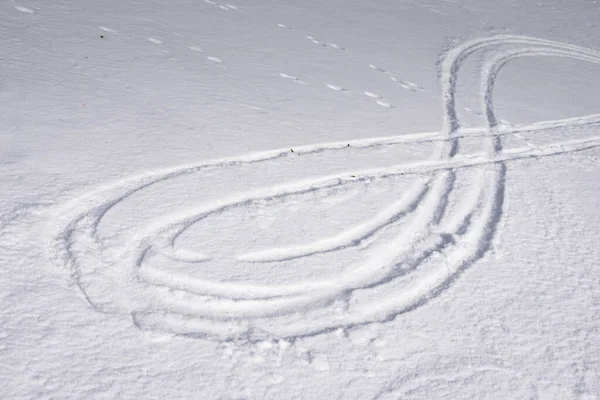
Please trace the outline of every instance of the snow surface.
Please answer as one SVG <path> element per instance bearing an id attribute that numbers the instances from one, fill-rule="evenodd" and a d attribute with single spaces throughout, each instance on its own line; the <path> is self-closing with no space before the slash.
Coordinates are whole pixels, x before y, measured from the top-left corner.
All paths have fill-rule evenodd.
<path id="1" fill-rule="evenodd" d="M 600 2 L 586 0 L 508 1 L 478 0 L 374 1 L 172 0 L 168 1 L 8 0 L 0 4 L 0 374 L 1 398 L 399 399 L 464 398 L 600 398 Z"/>

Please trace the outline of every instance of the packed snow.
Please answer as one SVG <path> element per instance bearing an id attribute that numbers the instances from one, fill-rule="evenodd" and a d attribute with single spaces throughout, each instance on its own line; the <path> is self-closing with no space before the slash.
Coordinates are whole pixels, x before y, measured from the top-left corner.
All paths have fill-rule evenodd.
<path id="1" fill-rule="evenodd" d="M 361 1 L 235 0 L 110 1 L 70 0 L 8 0 L 0 4 L 0 292 L 0 399 L 58 398 L 327 399 L 600 398 L 600 2 L 585 0 L 500 1 L 486 0 L 395 0 Z"/>

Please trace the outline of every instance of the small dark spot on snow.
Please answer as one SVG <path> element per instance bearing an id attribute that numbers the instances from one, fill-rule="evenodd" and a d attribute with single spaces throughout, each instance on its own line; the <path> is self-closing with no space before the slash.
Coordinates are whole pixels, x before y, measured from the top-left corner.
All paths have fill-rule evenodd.
<path id="1" fill-rule="evenodd" d="M 104 38 L 104 35 L 100 35 L 100 38 Z"/>

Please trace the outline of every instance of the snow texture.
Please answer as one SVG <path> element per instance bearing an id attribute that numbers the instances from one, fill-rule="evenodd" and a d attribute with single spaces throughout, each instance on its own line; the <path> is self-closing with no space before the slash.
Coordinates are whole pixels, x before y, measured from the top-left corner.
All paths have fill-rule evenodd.
<path id="1" fill-rule="evenodd" d="M 0 107 L 0 297 L 0 351 L 2 398 L 410 399 L 437 398 L 597 398 L 600 394 L 600 178 L 600 53 L 600 3 L 587 0 L 513 3 L 469 0 L 409 1 L 241 1 L 101 2 L 65 0 L 51 3 L 10 1 L 0 5 Z"/>

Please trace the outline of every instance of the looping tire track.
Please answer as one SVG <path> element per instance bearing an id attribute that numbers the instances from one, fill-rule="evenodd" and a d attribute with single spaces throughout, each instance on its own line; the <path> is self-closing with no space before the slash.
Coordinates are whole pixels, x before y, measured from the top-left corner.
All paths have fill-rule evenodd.
<path id="1" fill-rule="evenodd" d="M 52 257 L 58 263 L 69 267 L 74 280 L 89 303 L 101 312 L 131 313 L 135 324 L 140 328 L 194 337 L 207 336 L 221 339 L 244 336 L 259 329 L 280 337 L 293 338 L 378 321 L 386 321 L 417 307 L 444 290 L 461 272 L 483 256 L 489 248 L 502 213 L 507 161 L 562 154 L 600 146 L 600 136 L 532 148 L 502 150 L 502 136 L 524 132 L 534 132 L 600 123 L 600 115 L 544 122 L 513 128 L 499 129 L 493 106 L 493 90 L 497 75 L 505 64 L 518 57 L 547 56 L 567 57 L 600 64 L 600 53 L 577 46 L 522 36 L 502 35 L 468 41 L 447 53 L 442 63 L 441 83 L 445 118 L 443 131 L 349 142 L 355 149 L 392 146 L 404 143 L 440 142 L 439 152 L 429 161 L 333 174 L 239 194 L 215 202 L 188 208 L 153 221 L 132 236 L 126 249 L 119 254 L 104 246 L 96 230 L 107 212 L 136 193 L 170 179 L 211 169 L 258 163 L 290 156 L 289 148 L 149 172 L 102 186 L 69 202 L 57 212 L 52 222 Z M 210 281 L 143 265 L 147 254 L 153 249 L 173 260 L 192 263 L 210 262 L 210 257 L 200 252 L 183 254 L 172 249 L 175 239 L 198 221 L 240 205 L 246 205 L 267 198 L 279 198 L 399 175 L 416 175 L 424 178 L 411 186 L 404 196 L 373 219 L 333 236 L 305 245 L 266 249 L 237 255 L 237 259 L 248 262 L 292 262 L 296 259 L 351 248 L 385 227 L 393 226 L 400 234 L 381 246 L 379 253 L 335 279 L 300 282 L 275 286 L 255 284 Z M 455 105 L 456 84 L 461 63 L 473 53 L 488 47 L 514 47 L 500 53 L 481 68 L 481 106 L 487 120 L 487 126 L 479 129 L 461 129 Z M 476 169 L 478 179 L 463 196 L 459 210 L 450 213 L 448 201 L 456 180 L 456 170 Z M 460 154 L 460 140 L 465 137 L 481 137 L 485 157 Z M 345 149 L 348 142 L 296 147 L 296 154 L 311 154 Z M 419 276 L 398 290 L 397 286 L 417 271 Z M 359 297 L 375 290 L 378 296 Z M 338 312 L 339 304 L 343 304 L 344 312 Z"/>

